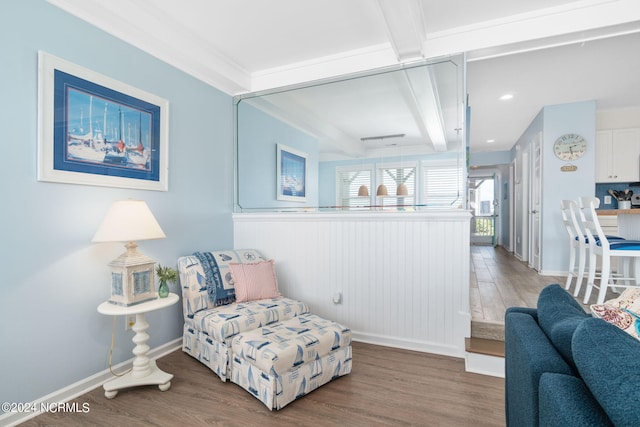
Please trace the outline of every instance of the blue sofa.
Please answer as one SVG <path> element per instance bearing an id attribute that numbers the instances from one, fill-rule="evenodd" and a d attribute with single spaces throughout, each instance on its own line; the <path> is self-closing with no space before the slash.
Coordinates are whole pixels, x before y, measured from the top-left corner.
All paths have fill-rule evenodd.
<path id="1" fill-rule="evenodd" d="M 587 314 L 574 298 L 558 284 L 546 286 L 538 297 L 537 309 L 517 307 L 510 307 L 505 314 L 505 396 L 507 426 L 515 427 L 538 426 L 546 427 L 559 426 L 640 426 L 640 341 L 613 325 Z"/>

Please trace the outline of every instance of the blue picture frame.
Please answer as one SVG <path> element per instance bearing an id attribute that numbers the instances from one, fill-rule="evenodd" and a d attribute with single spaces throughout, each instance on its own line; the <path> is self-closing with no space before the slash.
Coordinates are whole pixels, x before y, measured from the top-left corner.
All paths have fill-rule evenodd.
<path id="1" fill-rule="evenodd" d="M 39 52 L 39 156 L 38 179 L 43 181 L 168 191 L 167 170 L 168 101 L 43 52 Z"/>

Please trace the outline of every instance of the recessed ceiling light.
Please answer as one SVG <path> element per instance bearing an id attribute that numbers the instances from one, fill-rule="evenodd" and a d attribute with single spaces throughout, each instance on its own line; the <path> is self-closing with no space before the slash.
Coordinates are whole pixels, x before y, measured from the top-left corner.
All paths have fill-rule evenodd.
<path id="1" fill-rule="evenodd" d="M 509 100 L 513 98 L 515 96 L 512 94 L 508 94 L 510 93 L 502 95 L 499 99 L 502 100 Z"/>
<path id="2" fill-rule="evenodd" d="M 488 143 L 494 143 L 495 141 L 495 139 L 489 139 L 485 141 Z"/>

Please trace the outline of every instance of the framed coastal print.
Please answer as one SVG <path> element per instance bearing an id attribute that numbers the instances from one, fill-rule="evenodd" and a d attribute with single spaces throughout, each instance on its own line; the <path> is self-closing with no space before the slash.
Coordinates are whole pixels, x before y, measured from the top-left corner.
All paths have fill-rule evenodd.
<path id="1" fill-rule="evenodd" d="M 277 200 L 296 201 L 302 202 L 306 201 L 307 165 L 307 154 L 303 152 L 293 149 L 281 144 L 277 144 Z"/>
<path id="2" fill-rule="evenodd" d="M 41 51 L 39 55 L 38 128 L 38 180 L 65 183 L 164 191 L 168 191 L 168 101 L 159 97 L 56 57 Z"/>

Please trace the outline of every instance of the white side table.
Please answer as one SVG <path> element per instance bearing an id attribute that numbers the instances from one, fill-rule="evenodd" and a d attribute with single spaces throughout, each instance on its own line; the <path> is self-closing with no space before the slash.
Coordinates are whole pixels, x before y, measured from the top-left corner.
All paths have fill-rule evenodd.
<path id="1" fill-rule="evenodd" d="M 100 314 L 116 316 L 136 314 L 136 323 L 132 328 L 135 333 L 133 341 L 136 345 L 133 350 L 134 358 L 132 370 L 125 375 L 109 380 L 103 385 L 106 397 L 110 399 L 115 397 L 120 389 L 143 385 L 158 385 L 161 391 L 169 390 L 173 376 L 159 369 L 154 360 L 150 360 L 147 354 L 149 350 L 148 342 L 149 336 L 145 331 L 150 327 L 145 318 L 145 313 L 167 307 L 176 303 L 179 299 L 177 294 L 171 293 L 165 298 L 161 298 L 127 307 L 120 306 L 107 302 L 100 304 L 97 309 Z"/>

